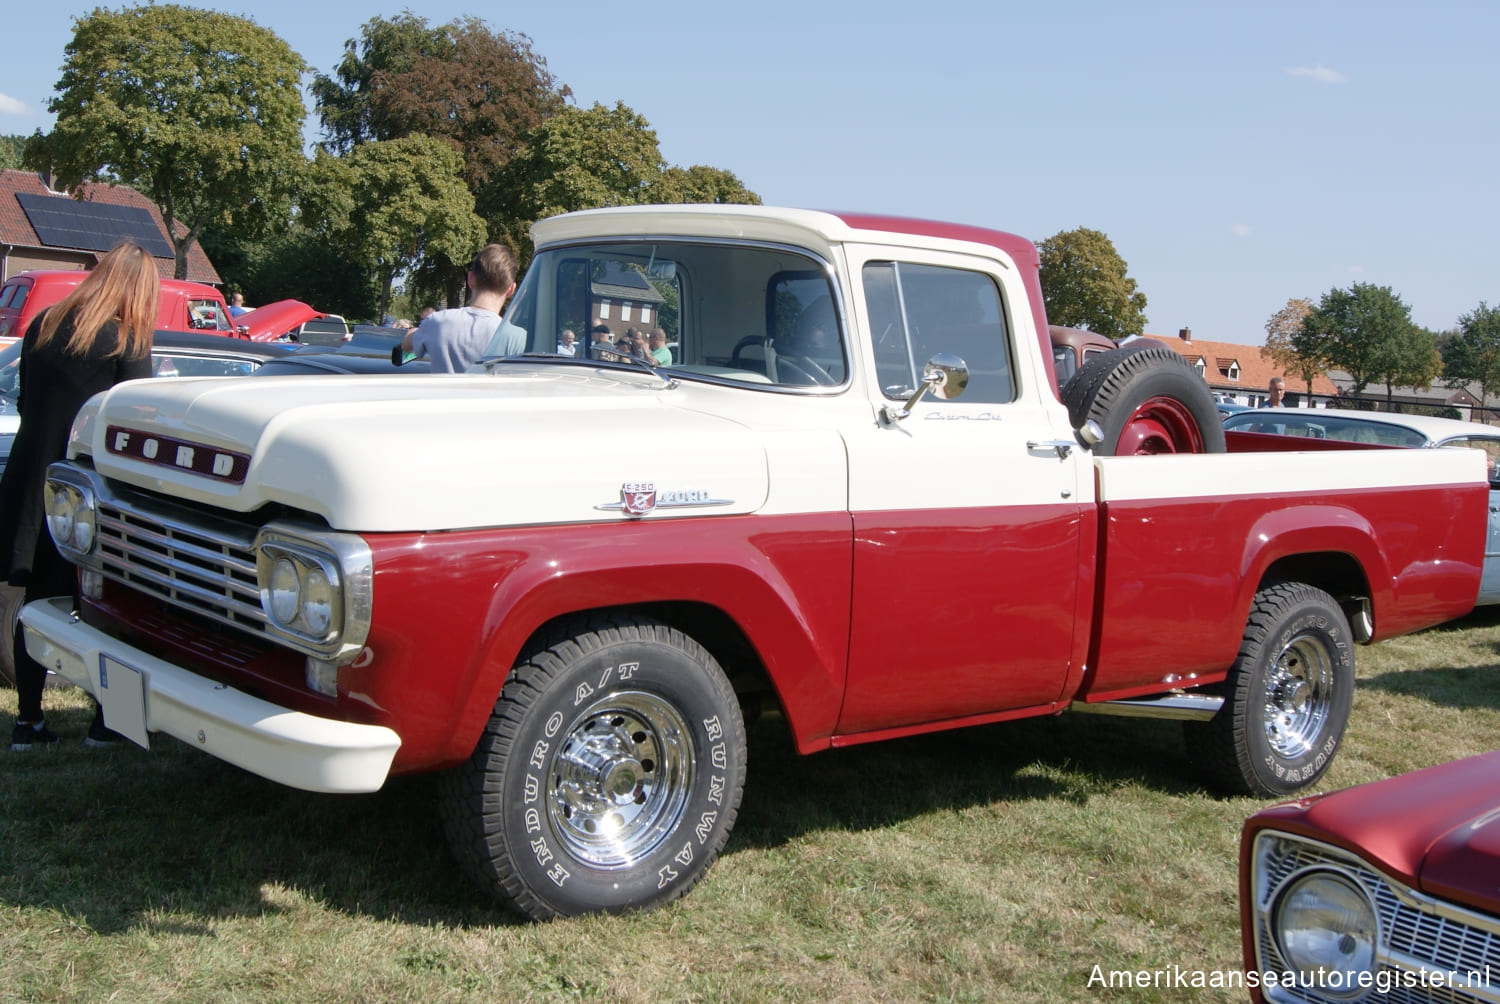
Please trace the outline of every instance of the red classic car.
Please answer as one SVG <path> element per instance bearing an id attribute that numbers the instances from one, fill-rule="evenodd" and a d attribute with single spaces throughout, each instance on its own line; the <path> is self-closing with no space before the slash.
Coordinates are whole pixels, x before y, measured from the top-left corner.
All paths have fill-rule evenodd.
<path id="1" fill-rule="evenodd" d="M 1246 821 L 1241 842 L 1241 914 L 1247 983 L 1255 1000 L 1286 1004 L 1374 1001 L 1442 1001 L 1446 1004 L 1500 1000 L 1500 770 L 1500 750 L 1328 794 L 1308 797 L 1264 809 Z"/>

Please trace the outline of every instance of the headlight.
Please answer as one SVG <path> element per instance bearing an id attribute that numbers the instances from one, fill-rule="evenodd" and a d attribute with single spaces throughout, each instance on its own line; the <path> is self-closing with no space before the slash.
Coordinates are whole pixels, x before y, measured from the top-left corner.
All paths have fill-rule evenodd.
<path id="1" fill-rule="evenodd" d="M 276 561 L 272 567 L 269 591 L 269 614 L 281 625 L 290 626 L 295 622 L 301 601 L 300 579 L 296 564 L 293 560 L 287 557 L 282 557 Z"/>
<path id="2" fill-rule="evenodd" d="M 362 537 L 277 521 L 263 526 L 252 544 L 261 603 L 270 635 L 284 645 L 336 666 L 355 658 L 363 648 L 369 633 L 373 584 L 371 550 Z"/>
<path id="3" fill-rule="evenodd" d="M 335 626 L 342 607 L 338 570 L 333 556 L 280 544 L 265 546 L 262 559 L 269 564 L 262 585 L 262 606 L 276 628 L 313 641 L 324 641 Z"/>
<path id="4" fill-rule="evenodd" d="M 45 508 L 49 532 L 60 551 L 80 555 L 87 554 L 92 548 L 95 538 L 96 521 L 92 496 L 80 487 L 71 483 L 49 479 L 45 485 Z"/>
<path id="5" fill-rule="evenodd" d="M 1297 973 L 1305 986 L 1317 988 L 1320 995 L 1336 999 L 1353 999 L 1366 993 L 1373 978 L 1378 931 L 1375 912 L 1366 894 L 1352 881 L 1334 871 L 1314 870 L 1296 879 L 1282 891 L 1272 912 L 1272 928 L 1284 960 Z"/>

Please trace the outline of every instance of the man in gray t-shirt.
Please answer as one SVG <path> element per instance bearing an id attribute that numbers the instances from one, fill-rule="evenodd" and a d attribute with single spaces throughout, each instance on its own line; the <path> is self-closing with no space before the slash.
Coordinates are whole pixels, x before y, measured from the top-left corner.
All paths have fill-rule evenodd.
<path id="1" fill-rule="evenodd" d="M 501 245 L 489 244 L 475 256 L 468 269 L 467 284 L 472 293 L 469 306 L 433 312 L 403 338 L 402 351 L 430 357 L 432 373 L 461 373 L 488 354 L 517 354 L 525 350 L 525 330 L 511 325 L 502 325 L 500 316 L 506 301 L 515 289 L 515 262 L 509 251 Z M 489 347 L 498 332 L 505 337 L 496 339 L 497 347 Z"/>

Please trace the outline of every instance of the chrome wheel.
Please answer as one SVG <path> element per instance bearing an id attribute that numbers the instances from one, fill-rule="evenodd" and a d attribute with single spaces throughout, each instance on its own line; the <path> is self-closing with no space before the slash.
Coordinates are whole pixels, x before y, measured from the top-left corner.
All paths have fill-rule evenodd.
<path id="1" fill-rule="evenodd" d="M 1301 757 L 1312 750 L 1331 714 L 1334 671 L 1328 651 L 1317 639 L 1304 635 L 1295 638 L 1277 654 L 1266 677 L 1264 723 L 1267 741 L 1273 751 L 1285 758 Z"/>
<path id="2" fill-rule="evenodd" d="M 593 866 L 603 868 L 628 866 L 654 851 L 681 823 L 696 770 L 687 724 L 677 709 L 652 694 L 635 691 L 611 694 L 586 708 L 563 730 L 550 766 L 546 806 L 553 830 L 574 857 Z"/>

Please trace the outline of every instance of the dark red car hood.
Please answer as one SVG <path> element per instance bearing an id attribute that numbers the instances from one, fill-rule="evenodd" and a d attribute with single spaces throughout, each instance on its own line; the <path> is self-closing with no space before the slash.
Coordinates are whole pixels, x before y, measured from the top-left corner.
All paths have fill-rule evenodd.
<path id="1" fill-rule="evenodd" d="M 1389 874 L 1429 894 L 1492 914 L 1500 914 L 1500 750 L 1329 794 L 1272 807 L 1252 819 L 1301 833 L 1353 850 Z"/>
<path id="2" fill-rule="evenodd" d="M 278 339 L 307 321 L 325 316 L 323 312 L 318 311 L 302 301 L 288 299 L 267 304 L 231 319 L 236 328 L 245 328 L 250 339 L 257 341 L 268 341 Z"/>

